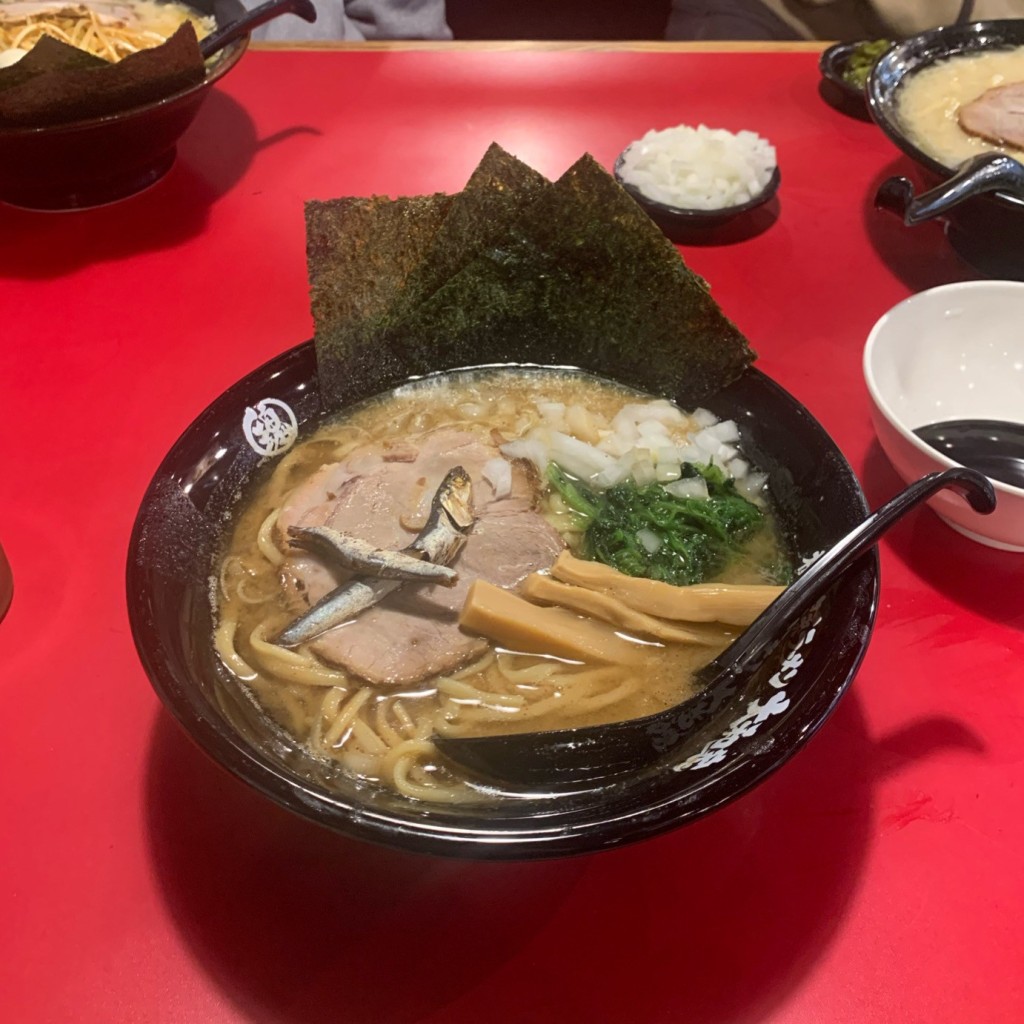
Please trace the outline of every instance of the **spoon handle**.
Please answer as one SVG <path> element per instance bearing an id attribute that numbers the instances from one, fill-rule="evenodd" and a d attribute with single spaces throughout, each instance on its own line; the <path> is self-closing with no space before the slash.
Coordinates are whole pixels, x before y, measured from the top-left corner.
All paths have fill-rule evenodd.
<path id="1" fill-rule="evenodd" d="M 226 25 L 199 42 L 200 52 L 204 60 L 208 59 L 222 48 L 266 22 L 283 14 L 292 13 L 309 22 L 316 22 L 317 12 L 311 0 L 266 0 L 268 1 L 250 11 L 242 17 Z"/>
<path id="2" fill-rule="evenodd" d="M 874 512 L 828 551 L 816 559 L 733 643 L 725 652 L 701 673 L 709 675 L 725 672 L 737 676 L 752 671 L 792 624 L 797 617 L 830 587 L 849 565 L 874 545 L 880 536 L 911 509 L 941 489 L 950 488 L 958 490 L 978 513 L 987 514 L 994 510 L 996 498 L 991 482 L 977 471 L 962 466 L 928 475 L 908 486 Z"/>
<path id="3" fill-rule="evenodd" d="M 958 26 L 966 24 L 972 19 L 974 12 L 975 0 L 963 0 L 961 7 L 957 16 L 952 25 Z"/>

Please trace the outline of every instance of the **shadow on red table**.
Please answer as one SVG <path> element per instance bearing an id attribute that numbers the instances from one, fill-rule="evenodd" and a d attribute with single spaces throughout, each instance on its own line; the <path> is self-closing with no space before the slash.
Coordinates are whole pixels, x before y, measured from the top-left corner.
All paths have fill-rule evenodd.
<path id="1" fill-rule="evenodd" d="M 248 112 L 231 97 L 214 89 L 179 145 L 176 161 L 168 174 L 142 193 L 106 206 L 79 211 L 53 213 L 22 210 L 0 204 L 0 278 L 45 279 L 59 276 L 84 266 L 175 246 L 201 233 L 206 228 L 210 207 L 237 184 L 259 152 L 298 133 L 315 133 L 315 129 L 299 125 L 260 141 Z"/>
<path id="2" fill-rule="evenodd" d="M 1024 554 L 996 550 L 961 536 L 929 509 L 925 509 L 893 527 L 885 540 L 895 554 L 932 588 L 989 620 L 1024 631 L 1024 605 L 1018 597 L 1024 575 Z M 859 475 L 869 503 L 875 508 L 904 485 L 878 443 L 873 441 Z"/>
<path id="3" fill-rule="evenodd" d="M 862 205 L 863 220 L 868 238 L 882 260 L 895 275 L 914 292 L 922 291 L 939 285 L 983 276 L 958 256 L 946 238 L 942 224 L 938 220 L 911 227 L 905 226 L 897 216 L 875 207 L 873 198 L 883 181 L 894 176 L 909 177 L 919 189 L 925 187 L 920 167 L 907 157 L 900 156 L 879 170 L 866 188 Z"/>
<path id="4" fill-rule="evenodd" d="M 699 1020 L 706 1024 L 757 1019 L 785 999 L 822 955 L 855 893 L 872 835 L 873 787 L 879 777 L 945 747 L 981 750 L 979 742 L 958 723 L 923 721 L 877 745 L 868 737 L 855 694 L 850 694 L 817 738 L 795 759 L 749 795 L 701 821 L 657 839 L 588 857 L 520 863 L 467 862 L 412 855 L 346 839 L 290 815 L 221 771 L 193 746 L 164 711 L 155 719 L 148 770 L 148 825 L 152 856 L 170 913 L 199 963 L 247 1017 L 255 1022 L 307 1024 L 339 1020 L 380 1024 L 500 1020 L 617 1022 Z"/>
<path id="5" fill-rule="evenodd" d="M 764 205 L 720 226 L 711 228 L 690 228 L 677 242 L 685 248 L 690 247 L 725 246 L 743 243 L 762 234 L 771 228 L 780 217 L 781 199 L 776 195 Z"/>

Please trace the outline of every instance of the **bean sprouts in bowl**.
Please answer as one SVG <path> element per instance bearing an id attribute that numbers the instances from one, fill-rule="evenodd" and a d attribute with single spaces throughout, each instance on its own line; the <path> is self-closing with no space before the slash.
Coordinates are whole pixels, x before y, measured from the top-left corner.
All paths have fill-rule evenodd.
<path id="1" fill-rule="evenodd" d="M 325 424 L 311 343 L 279 356 L 226 391 L 188 428 L 161 464 L 143 500 L 132 535 L 127 566 L 128 605 L 134 638 L 143 664 L 159 696 L 182 725 L 215 760 L 279 804 L 341 833 L 402 848 L 452 856 L 524 859 L 583 853 L 646 838 L 694 820 L 744 793 L 795 753 L 827 718 L 854 675 L 866 647 L 873 620 L 878 576 L 873 555 L 851 572 L 751 678 L 735 700 L 661 761 L 616 778 L 549 790 L 521 791 L 479 779 L 470 799 L 435 801 L 357 773 L 294 738 L 229 668 L 215 638 L 218 611 L 211 592 L 241 501 L 287 457 L 274 447 L 306 442 Z M 751 370 L 707 403 L 710 413 L 735 425 L 743 457 L 764 472 L 782 543 L 798 565 L 829 546 L 866 515 L 865 501 L 852 471 L 820 425 L 793 398 L 758 371 Z M 353 409 L 386 389 L 377 380 L 353 378 L 346 398 Z M 277 440 L 253 430 L 254 417 L 272 407 Z M 542 376 L 556 371 L 546 366 L 514 369 Z M 640 669 L 641 683 L 650 682 L 650 673 Z"/>

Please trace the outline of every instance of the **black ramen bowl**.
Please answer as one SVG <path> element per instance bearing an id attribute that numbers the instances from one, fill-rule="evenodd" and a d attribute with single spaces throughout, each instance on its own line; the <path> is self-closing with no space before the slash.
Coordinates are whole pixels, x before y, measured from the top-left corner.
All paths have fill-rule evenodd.
<path id="1" fill-rule="evenodd" d="M 947 166 L 915 144 L 901 120 L 899 107 L 902 88 L 914 75 L 949 58 L 1024 47 L 1024 18 L 949 26 L 931 30 L 898 43 L 878 60 L 868 80 L 867 95 L 871 116 L 891 141 L 920 167 L 927 192 L 916 196 L 914 183 L 902 176 L 883 181 L 876 196 L 876 205 L 901 217 L 908 226 L 935 218 L 946 221 L 949 240 L 967 260 L 988 274 L 1020 278 L 1024 275 L 1024 173 L 1012 158 L 1002 158 L 995 164 L 982 158 L 960 168 Z"/>
<path id="2" fill-rule="evenodd" d="M 695 820 L 745 793 L 795 754 L 828 717 L 850 683 L 866 649 L 873 622 L 878 584 L 876 554 L 865 555 L 831 592 L 817 622 L 806 621 L 744 686 L 740 694 L 669 756 L 612 780 L 555 792 L 524 793 L 489 805 L 431 805 L 338 775 L 275 728 L 221 665 L 214 649 L 210 578 L 234 510 L 256 472 L 277 456 L 261 455 L 246 438 L 243 422 L 272 405 L 286 429 L 293 421 L 301 440 L 324 421 L 313 346 L 309 342 L 279 356 L 237 383 L 213 402 L 183 434 L 160 465 L 142 501 L 131 539 L 127 565 L 127 600 L 132 630 L 141 661 L 160 698 L 189 734 L 214 760 L 273 800 L 300 815 L 349 836 L 426 853 L 501 859 L 525 859 L 584 853 L 646 838 Z M 825 549 L 866 517 L 866 502 L 852 470 L 824 430 L 799 403 L 759 371 L 752 370 L 704 405 L 739 423 L 745 451 L 770 477 L 775 510 L 792 555 L 799 561 Z M 353 404 L 390 388 L 357 372 L 347 384 L 343 404 Z M 566 364 L 553 345 L 550 365 Z"/>
<path id="3" fill-rule="evenodd" d="M 204 81 L 165 98 L 113 114 L 66 124 L 34 128 L 0 128 L 0 201 L 32 210 L 72 210 L 107 204 L 134 194 L 163 178 L 174 162 L 177 141 L 190 125 L 211 88 L 240 60 L 248 44 L 247 35 L 227 45 L 208 64 Z M 189 5 L 204 16 L 213 15 L 219 28 L 244 17 L 246 10 L 240 0 L 189 0 Z"/>
<path id="4" fill-rule="evenodd" d="M 681 243 L 697 240 L 728 226 L 732 234 L 757 227 L 752 222 L 752 217 L 776 195 L 781 181 L 781 175 L 777 165 L 763 191 L 744 203 L 716 209 L 690 209 L 671 206 L 650 198 L 640 189 L 623 179 L 620 172 L 629 146 L 616 159 L 613 170 L 616 180 L 658 226 L 667 237 L 674 242 Z"/>

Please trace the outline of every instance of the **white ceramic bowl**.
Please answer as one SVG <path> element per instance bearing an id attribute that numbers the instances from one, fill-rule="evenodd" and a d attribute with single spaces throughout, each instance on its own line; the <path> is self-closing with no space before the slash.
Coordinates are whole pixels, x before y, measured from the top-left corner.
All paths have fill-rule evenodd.
<path id="1" fill-rule="evenodd" d="M 878 320 L 869 334 L 864 353 L 864 374 L 872 402 L 872 418 L 881 446 L 901 477 L 908 482 L 928 473 L 958 465 L 914 435 L 913 430 L 932 423 L 956 419 L 990 419 L 1024 423 L 1024 283 L 1005 281 L 975 281 L 942 286 L 917 294 L 895 306 Z M 929 503 L 952 528 L 981 543 L 1005 550 L 1024 552 L 1024 489 L 993 480 L 997 495 L 997 509 L 989 516 L 976 515 L 960 496 L 943 491 Z"/>

